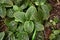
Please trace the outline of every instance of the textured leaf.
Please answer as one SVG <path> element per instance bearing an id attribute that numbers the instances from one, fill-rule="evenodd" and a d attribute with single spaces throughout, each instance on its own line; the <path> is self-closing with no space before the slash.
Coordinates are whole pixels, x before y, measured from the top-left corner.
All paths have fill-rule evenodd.
<path id="1" fill-rule="evenodd" d="M 43 31 L 44 29 L 44 27 L 41 23 L 37 22 L 35 24 L 35 29 L 38 31 Z"/>
<path id="2" fill-rule="evenodd" d="M 3 19 L 6 15 L 6 9 L 4 7 L 0 7 L 0 15 Z"/>
<path id="3" fill-rule="evenodd" d="M 0 40 L 4 40 L 3 39 L 5 35 L 5 33 L 4 32 L 0 32 Z"/>
<path id="4" fill-rule="evenodd" d="M 13 14 L 14 14 L 12 9 L 8 9 L 7 11 L 7 15 L 8 17 L 13 18 Z"/>
<path id="5" fill-rule="evenodd" d="M 15 35 L 12 33 L 14 32 L 8 31 L 8 36 L 7 34 L 6 40 L 16 40 Z"/>
<path id="6" fill-rule="evenodd" d="M 22 4 L 20 8 L 24 9 L 27 8 L 28 4 L 29 3 L 25 3 L 23 4 Z"/>
<path id="7" fill-rule="evenodd" d="M 16 4 L 15 6 L 14 4 L 13 9 L 15 11 L 19 10 L 19 8 Z"/>
<path id="8" fill-rule="evenodd" d="M 15 21 L 24 23 L 25 21 L 25 13 L 23 12 L 16 12 L 14 13 Z"/>
<path id="9" fill-rule="evenodd" d="M 14 32 L 15 31 L 16 31 L 17 26 L 17 22 L 15 21 L 11 21 L 9 24 L 9 29 Z M 13 28 L 13 29 L 12 30 L 12 28 Z"/>
<path id="10" fill-rule="evenodd" d="M 28 34 L 24 32 L 19 33 L 17 34 L 18 40 L 29 40 Z"/>
<path id="11" fill-rule="evenodd" d="M 46 1 L 46 0 L 38 0 L 41 6 L 42 5 L 47 2 Z"/>
<path id="12" fill-rule="evenodd" d="M 44 21 L 46 18 L 46 21 L 49 17 L 50 16 L 49 13 L 51 9 L 51 6 L 48 4 L 49 5 L 45 4 L 43 5 L 41 5 L 42 11 L 43 9 L 44 17 Z"/>
<path id="13" fill-rule="evenodd" d="M 44 40 L 44 34 L 41 30 L 41 32 L 37 32 L 36 35 L 35 40 Z"/>
<path id="14" fill-rule="evenodd" d="M 39 22 L 39 20 L 42 24 L 43 18 L 44 16 L 42 15 L 44 15 L 43 12 L 39 6 L 38 9 L 37 13 L 34 14 L 32 18 L 33 20 Z"/>
<path id="15" fill-rule="evenodd" d="M 23 32 L 23 27 L 24 29 L 23 24 L 19 24 L 18 28 L 17 29 L 18 32 Z"/>
<path id="16" fill-rule="evenodd" d="M 27 12 L 26 10 L 26 15 L 25 15 L 28 21 L 29 20 L 30 20 L 33 15 L 33 14 L 37 13 L 37 11 L 35 7 L 34 6 L 30 6 L 32 7 L 28 8 Z"/>
<path id="17" fill-rule="evenodd" d="M 24 30 L 29 33 L 33 32 L 34 27 L 34 23 L 31 21 L 26 21 L 24 24 Z"/>
<path id="18" fill-rule="evenodd" d="M 14 4 L 20 6 L 23 1 L 23 0 L 12 0 L 14 2 Z M 25 1 L 25 0 L 24 1 Z"/>
<path id="19" fill-rule="evenodd" d="M 4 5 L 2 6 L 8 7 L 12 7 L 13 6 L 13 2 L 10 0 L 1 0 L 0 3 Z"/>

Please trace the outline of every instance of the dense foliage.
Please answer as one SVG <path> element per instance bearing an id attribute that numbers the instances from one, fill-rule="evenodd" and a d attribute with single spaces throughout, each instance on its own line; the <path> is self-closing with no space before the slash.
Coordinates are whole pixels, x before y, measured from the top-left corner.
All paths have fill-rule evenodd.
<path id="1" fill-rule="evenodd" d="M 45 25 L 44 24 L 46 23 L 44 21 L 46 21 L 46 22 L 48 25 L 55 25 L 57 22 L 59 22 L 59 19 L 56 17 L 54 18 L 54 20 L 51 20 L 48 22 L 48 19 L 49 19 L 50 15 L 49 13 L 50 13 L 51 10 L 52 8 L 51 5 L 47 2 L 47 0 L 0 0 L 0 16 L 3 19 L 4 23 L 7 26 L 7 29 L 5 31 L 0 32 L 0 40 L 44 40 L 44 27 Z M 60 33 L 60 30 L 53 30 L 50 37 L 49 37 L 50 40 L 53 40 L 54 39 L 55 40 L 54 38 L 56 37 L 56 35 Z M 57 38 L 56 40 L 58 40 Z M 60 35 L 57 35 L 60 36 Z M 52 28 L 53 29 L 53 27 Z M 59 37 L 58 38 L 59 38 Z"/>

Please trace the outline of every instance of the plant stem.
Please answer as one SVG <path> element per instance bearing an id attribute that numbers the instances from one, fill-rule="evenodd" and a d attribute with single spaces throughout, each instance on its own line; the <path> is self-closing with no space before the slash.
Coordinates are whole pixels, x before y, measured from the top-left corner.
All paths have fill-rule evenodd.
<path id="1" fill-rule="evenodd" d="M 35 30 L 32 37 L 32 40 L 34 40 L 36 34 L 36 30 Z"/>

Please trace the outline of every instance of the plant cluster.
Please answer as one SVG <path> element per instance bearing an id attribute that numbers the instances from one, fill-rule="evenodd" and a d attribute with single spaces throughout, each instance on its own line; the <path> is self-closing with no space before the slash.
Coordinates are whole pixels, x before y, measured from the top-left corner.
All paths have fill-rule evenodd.
<path id="1" fill-rule="evenodd" d="M 48 20 L 50 16 L 50 14 L 49 14 L 52 8 L 50 4 L 46 1 L 48 0 L 0 0 L 0 16 L 3 20 L 6 26 L 7 26 L 7 30 L 2 32 L 0 32 L 0 40 L 44 40 L 44 33 L 43 35 L 44 28 L 44 24 L 45 22 L 43 21 L 48 21 Z M 53 19 L 55 20 L 50 20 L 50 23 L 54 25 L 58 22 L 57 20 L 59 19 L 55 18 Z M 52 40 L 51 36 L 52 37 L 53 35 L 55 35 L 59 34 L 60 31 L 56 31 L 58 30 L 54 31 L 53 29 L 53 33 L 55 34 L 51 34 L 51 35 L 50 39 Z M 56 36 L 53 37 L 54 38 Z"/>

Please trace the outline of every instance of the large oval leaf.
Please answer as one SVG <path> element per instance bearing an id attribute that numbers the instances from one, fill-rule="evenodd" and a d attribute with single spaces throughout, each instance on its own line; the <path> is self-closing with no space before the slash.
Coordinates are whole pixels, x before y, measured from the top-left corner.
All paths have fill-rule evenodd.
<path id="1" fill-rule="evenodd" d="M 25 15 L 28 21 L 29 20 L 30 20 L 33 15 L 33 14 L 37 13 L 37 11 L 35 7 L 34 6 L 30 6 L 32 7 L 28 8 L 27 12 L 26 10 L 26 15 Z"/>
<path id="2" fill-rule="evenodd" d="M 29 33 L 31 33 L 33 31 L 34 27 L 34 23 L 31 21 L 26 21 L 24 24 L 24 30 Z"/>
<path id="3" fill-rule="evenodd" d="M 16 12 L 14 13 L 15 21 L 24 23 L 25 21 L 25 13 L 23 12 Z"/>

